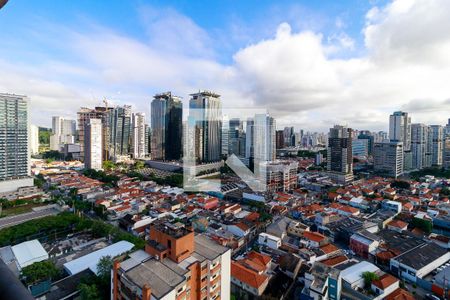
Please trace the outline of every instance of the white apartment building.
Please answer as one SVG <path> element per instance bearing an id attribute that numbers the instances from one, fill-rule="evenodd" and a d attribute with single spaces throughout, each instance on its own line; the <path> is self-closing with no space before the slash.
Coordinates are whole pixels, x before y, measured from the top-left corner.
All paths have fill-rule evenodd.
<path id="1" fill-rule="evenodd" d="M 102 170 L 102 151 L 103 147 L 102 142 L 103 142 L 102 135 L 102 123 L 101 119 L 89 119 L 85 126 L 84 133 L 84 146 L 85 164 L 85 168 L 89 169 Z"/>
<path id="2" fill-rule="evenodd" d="M 144 158 L 146 154 L 146 136 L 145 119 L 145 115 L 142 113 L 133 113 L 132 116 L 132 150 L 131 148 L 133 158 Z"/>
<path id="3" fill-rule="evenodd" d="M 39 127 L 35 125 L 30 125 L 30 134 L 29 138 L 30 142 L 30 153 L 31 155 L 35 155 L 39 153 Z"/>
<path id="4" fill-rule="evenodd" d="M 75 142 L 76 128 L 76 124 L 75 120 L 67 119 L 55 115 L 52 119 L 52 134 L 50 137 L 50 149 L 57 151 L 62 151 L 61 150 L 65 144 L 72 144 Z"/>

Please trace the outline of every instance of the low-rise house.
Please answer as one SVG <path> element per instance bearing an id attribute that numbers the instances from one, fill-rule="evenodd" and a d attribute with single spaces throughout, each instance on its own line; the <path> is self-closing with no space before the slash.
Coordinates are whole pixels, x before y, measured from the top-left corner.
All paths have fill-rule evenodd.
<path id="1" fill-rule="evenodd" d="M 408 225 L 409 224 L 400 220 L 393 220 L 387 224 L 387 229 L 392 230 L 399 232 L 401 232 L 405 230 L 407 230 Z"/>
<path id="2" fill-rule="evenodd" d="M 269 276 L 268 276 L 262 272 L 258 272 L 238 262 L 232 261 L 231 264 L 231 275 L 232 291 L 236 287 L 255 296 L 261 296 L 266 288 L 269 282 Z"/>
<path id="3" fill-rule="evenodd" d="M 350 244 L 349 246 L 352 251 L 359 256 L 366 259 L 369 258 L 369 254 L 373 253 L 379 245 L 381 239 L 375 234 L 371 233 L 366 230 L 362 230 L 350 236 Z"/>
<path id="4" fill-rule="evenodd" d="M 395 291 L 399 288 L 399 280 L 395 277 L 389 274 L 385 273 L 376 280 L 372 281 L 371 288 L 371 289 L 375 294 L 376 295 L 375 299 L 383 299 L 394 292 Z"/>
<path id="5" fill-rule="evenodd" d="M 304 232 L 310 230 L 309 226 L 306 225 L 300 222 L 295 221 L 291 221 L 293 222 L 290 222 L 287 228 L 287 232 L 290 236 L 291 235 L 299 237 L 302 237 Z"/>
<path id="6" fill-rule="evenodd" d="M 227 226 L 227 230 L 239 237 L 244 237 L 250 234 L 250 227 L 246 224 L 244 222 L 241 222 L 233 224 Z"/>
<path id="7" fill-rule="evenodd" d="M 335 300 L 340 299 L 341 295 L 341 278 L 339 270 L 319 262 L 315 262 L 309 271 L 305 273 L 305 285 L 301 293 L 308 296 L 312 299 L 331 299 Z"/>
<path id="8" fill-rule="evenodd" d="M 267 233 L 260 233 L 258 237 L 258 243 L 263 246 L 265 246 L 272 249 L 278 249 L 282 244 L 282 240 L 278 237 L 271 235 Z"/>
<path id="9" fill-rule="evenodd" d="M 364 279 L 361 275 L 365 272 L 369 272 L 379 274 L 382 272 L 378 267 L 373 264 L 366 261 L 362 261 L 349 267 L 341 271 L 342 282 L 343 286 L 351 289 L 364 288 Z"/>
<path id="10" fill-rule="evenodd" d="M 303 234 L 302 240 L 304 241 L 307 247 L 317 248 L 328 243 L 328 239 L 323 235 L 317 232 L 305 231 Z"/>

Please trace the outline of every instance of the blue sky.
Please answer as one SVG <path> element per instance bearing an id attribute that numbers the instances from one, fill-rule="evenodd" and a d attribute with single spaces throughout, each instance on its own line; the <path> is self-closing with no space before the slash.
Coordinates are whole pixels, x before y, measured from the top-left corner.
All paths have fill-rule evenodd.
<path id="1" fill-rule="evenodd" d="M 258 1 L 58 1 L 37 1 L 11 0 L 0 12 L 0 91 L 27 94 L 32 104 L 34 124 L 49 126 L 52 114 L 75 118 L 77 107 L 97 105 L 105 97 L 117 104 L 128 103 L 148 114 L 149 101 L 154 93 L 170 90 L 187 99 L 190 92 L 200 89 L 212 89 L 222 94 L 224 104 L 231 106 L 265 107 L 279 119 L 279 125 L 294 125 L 298 128 L 325 130 L 334 123 L 344 123 L 360 129 L 386 130 L 388 113 L 393 110 L 410 109 L 421 122 L 444 121 L 446 117 L 442 110 L 448 103 L 449 91 L 441 85 L 441 79 L 450 69 L 450 63 L 441 53 L 449 35 L 433 28 L 446 28 L 445 15 L 450 9 L 446 0 L 426 0 Z M 415 43 L 428 40 L 426 47 Z M 418 105 L 425 100 L 431 105 Z"/>

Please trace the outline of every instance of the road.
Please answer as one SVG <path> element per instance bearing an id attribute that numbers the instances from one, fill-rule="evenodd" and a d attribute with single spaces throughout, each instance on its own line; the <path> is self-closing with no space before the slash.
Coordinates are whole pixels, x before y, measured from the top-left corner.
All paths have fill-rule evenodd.
<path id="1" fill-rule="evenodd" d="M 60 212 L 51 206 L 50 208 L 37 211 L 34 211 L 22 214 L 12 216 L 8 217 L 0 218 L 0 229 L 6 228 L 12 226 L 34 219 L 36 219 L 52 215 L 56 215 Z"/>

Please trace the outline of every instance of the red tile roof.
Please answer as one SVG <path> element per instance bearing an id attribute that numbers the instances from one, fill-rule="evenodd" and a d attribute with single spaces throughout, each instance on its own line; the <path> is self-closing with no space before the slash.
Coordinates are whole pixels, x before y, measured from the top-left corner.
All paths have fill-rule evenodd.
<path id="1" fill-rule="evenodd" d="M 321 241 L 325 240 L 325 236 L 321 234 L 316 232 L 304 231 L 303 233 L 303 237 L 309 240 L 317 242 L 321 242 Z"/>
<path id="2" fill-rule="evenodd" d="M 265 266 L 271 261 L 271 257 L 267 255 L 265 255 L 255 251 L 252 251 L 248 253 L 247 257 L 252 260 L 257 261 Z"/>
<path id="3" fill-rule="evenodd" d="M 408 224 L 407 223 L 400 220 L 393 220 L 386 225 L 391 226 L 403 229 L 403 228 L 407 227 Z"/>
<path id="4" fill-rule="evenodd" d="M 333 257 L 322 261 L 320 262 L 328 266 L 335 266 L 347 261 L 348 259 L 345 255 L 341 255 L 339 256 Z"/>
<path id="5" fill-rule="evenodd" d="M 329 244 L 325 245 L 320 247 L 320 248 L 323 252 L 327 254 L 332 253 L 338 250 L 339 250 L 339 248 L 332 244 Z"/>
<path id="6" fill-rule="evenodd" d="M 406 291 L 400 288 L 399 288 L 387 296 L 386 297 L 385 299 L 388 300 L 413 300 L 415 299 L 413 295 Z"/>
<path id="7" fill-rule="evenodd" d="M 378 280 L 374 280 L 372 283 L 372 284 L 381 289 L 384 290 L 393 284 L 399 281 L 397 278 L 391 275 L 386 273 L 387 274 L 382 275 Z"/>
<path id="8" fill-rule="evenodd" d="M 268 280 L 268 276 L 262 274 L 262 275 L 259 274 L 254 271 L 249 269 L 242 265 L 236 262 L 232 261 L 231 264 L 231 276 L 244 283 L 252 287 L 257 289 L 261 286 Z"/>

